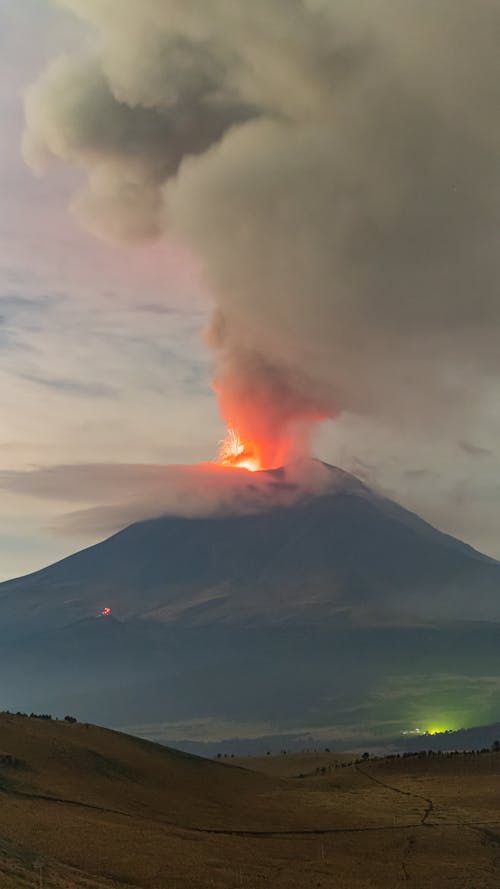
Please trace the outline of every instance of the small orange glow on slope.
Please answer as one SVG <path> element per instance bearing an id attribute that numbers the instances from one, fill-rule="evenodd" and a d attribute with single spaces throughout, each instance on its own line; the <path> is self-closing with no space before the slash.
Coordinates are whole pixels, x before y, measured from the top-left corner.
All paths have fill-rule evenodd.
<path id="1" fill-rule="evenodd" d="M 252 443 L 243 442 L 238 433 L 235 429 L 230 427 L 228 431 L 225 439 L 221 442 L 217 462 L 221 465 L 245 469 L 252 472 L 258 471 L 263 468 L 256 448 Z"/>

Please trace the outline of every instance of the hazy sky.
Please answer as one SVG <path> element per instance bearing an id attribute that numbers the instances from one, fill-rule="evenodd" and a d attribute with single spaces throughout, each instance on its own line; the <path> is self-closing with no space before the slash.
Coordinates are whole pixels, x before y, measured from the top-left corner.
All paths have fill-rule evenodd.
<path id="1" fill-rule="evenodd" d="M 47 62 L 63 50 L 73 52 L 87 36 L 81 24 L 44 0 L 0 0 L 2 141 L 0 159 L 1 212 L 0 231 L 0 485 L 0 579 L 31 571 L 103 536 L 101 528 L 85 535 L 60 518 L 89 506 L 107 506 L 107 492 L 88 494 L 88 471 L 79 475 L 80 464 L 149 464 L 190 463 L 214 458 L 224 428 L 211 387 L 212 356 L 202 341 L 212 307 L 195 256 L 166 237 L 149 245 L 119 247 L 86 232 L 67 208 L 80 176 L 69 168 L 59 167 L 40 179 L 22 161 L 20 144 L 23 127 L 22 89 L 35 80 Z M 463 400 L 477 409 L 440 418 L 420 410 L 421 395 L 413 382 L 412 396 L 421 422 L 411 422 L 412 399 L 398 411 L 356 410 L 355 402 L 316 433 L 315 454 L 358 474 L 432 522 L 500 558 L 500 406 L 496 368 L 477 390 L 464 358 Z M 43 485 L 26 483 L 24 472 L 62 466 L 71 482 L 67 497 L 61 496 L 60 481 L 50 490 L 50 474 Z M 422 388 L 432 385 L 432 358 L 421 355 Z M 129 495 L 127 470 L 123 470 L 123 500 Z M 491 332 L 498 343 L 498 327 Z"/>

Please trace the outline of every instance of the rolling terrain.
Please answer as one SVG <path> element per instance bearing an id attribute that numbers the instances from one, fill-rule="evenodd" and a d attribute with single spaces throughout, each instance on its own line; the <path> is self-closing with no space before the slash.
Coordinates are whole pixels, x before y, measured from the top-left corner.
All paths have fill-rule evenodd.
<path id="1" fill-rule="evenodd" d="M 273 757 L 264 762 L 245 758 L 230 766 L 200 759 L 114 732 L 90 726 L 2 714 L 0 718 L 0 835 L 1 839 L 0 880 L 1 889 L 18 889 L 41 885 L 49 889 L 236 889 L 304 889 L 311 886 L 344 889 L 384 889 L 411 884 L 417 889 L 468 888 L 497 889 L 500 879 L 500 818 L 498 812 L 500 754 L 433 759 L 409 759 L 341 764 L 333 754 Z"/>

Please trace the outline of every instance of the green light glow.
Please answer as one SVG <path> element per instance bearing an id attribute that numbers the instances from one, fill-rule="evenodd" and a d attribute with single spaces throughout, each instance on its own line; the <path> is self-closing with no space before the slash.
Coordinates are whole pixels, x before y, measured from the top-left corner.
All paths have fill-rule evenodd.
<path id="1" fill-rule="evenodd" d="M 433 735 L 443 733 L 451 729 L 448 727 L 434 725 L 426 729 L 426 731 L 429 735 Z"/>

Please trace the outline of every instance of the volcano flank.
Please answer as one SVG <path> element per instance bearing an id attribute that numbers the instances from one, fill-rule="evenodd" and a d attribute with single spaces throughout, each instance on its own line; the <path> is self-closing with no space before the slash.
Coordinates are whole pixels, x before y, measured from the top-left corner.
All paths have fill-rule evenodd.
<path id="1" fill-rule="evenodd" d="M 1 668 L 14 678 L 10 691 L 13 706 L 77 707 L 82 717 L 122 723 L 218 716 L 225 719 L 276 718 L 281 726 L 338 720 L 339 701 L 369 700 L 388 675 L 495 675 L 500 637 L 500 564 L 436 529 L 393 502 L 378 495 L 353 476 L 328 465 L 329 483 L 323 493 L 295 493 L 293 502 L 245 515 L 217 515 L 201 518 L 163 517 L 133 524 L 107 540 L 34 574 L 0 584 Z M 288 483 L 283 469 L 268 474 L 278 489 Z"/>
<path id="2" fill-rule="evenodd" d="M 143 619 L 184 626 L 202 626 L 221 623 L 243 626 L 328 623 L 332 625 L 431 622 L 438 620 L 500 620 L 500 564 L 436 529 L 393 502 L 378 495 L 352 475 L 328 466 L 330 476 L 326 494 L 295 493 L 295 502 L 247 515 L 216 515 L 200 518 L 165 517 L 135 523 L 107 540 L 36 573 L 0 585 L 2 627 L 23 635 L 27 626 L 33 630 L 54 628 L 97 614 L 106 606 L 120 620 Z M 283 469 L 258 474 L 271 477 L 279 495 L 289 484 Z"/>

